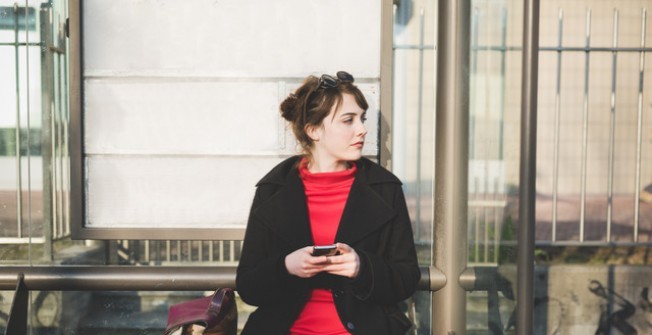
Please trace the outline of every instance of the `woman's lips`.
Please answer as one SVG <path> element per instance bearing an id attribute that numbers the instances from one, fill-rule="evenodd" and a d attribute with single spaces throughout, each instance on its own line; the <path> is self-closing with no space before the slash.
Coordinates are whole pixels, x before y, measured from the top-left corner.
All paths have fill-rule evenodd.
<path id="1" fill-rule="evenodd" d="M 358 142 L 357 142 L 352 145 L 353 146 L 357 148 L 362 148 L 364 144 L 364 142 L 362 141 Z"/>

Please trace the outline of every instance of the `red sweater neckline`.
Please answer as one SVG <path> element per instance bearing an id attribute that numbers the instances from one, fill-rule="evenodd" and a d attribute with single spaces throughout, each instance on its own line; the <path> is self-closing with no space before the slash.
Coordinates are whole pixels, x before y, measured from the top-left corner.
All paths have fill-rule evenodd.
<path id="1" fill-rule="evenodd" d="M 348 169 L 340 171 L 330 172 L 323 172 L 313 173 L 308 170 L 307 165 L 307 160 L 303 159 L 299 165 L 299 172 L 302 179 L 306 183 L 314 185 L 330 185 L 348 181 L 350 181 L 355 174 L 357 170 L 355 163 Z"/>

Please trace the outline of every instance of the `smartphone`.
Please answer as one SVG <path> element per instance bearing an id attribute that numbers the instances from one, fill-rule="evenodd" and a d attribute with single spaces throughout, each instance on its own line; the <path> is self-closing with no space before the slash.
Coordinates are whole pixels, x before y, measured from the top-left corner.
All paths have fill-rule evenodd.
<path id="1" fill-rule="evenodd" d="M 332 245 L 327 245 L 313 246 L 312 256 L 334 256 L 339 254 L 336 244 L 330 244 Z"/>

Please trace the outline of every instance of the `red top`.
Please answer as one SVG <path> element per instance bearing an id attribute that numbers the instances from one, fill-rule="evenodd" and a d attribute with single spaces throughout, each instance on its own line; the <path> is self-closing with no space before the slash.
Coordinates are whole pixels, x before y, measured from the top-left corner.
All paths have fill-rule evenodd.
<path id="1" fill-rule="evenodd" d="M 305 188 L 311 229 L 315 245 L 322 245 L 335 243 L 335 237 L 349 192 L 354 179 L 357 168 L 354 164 L 350 169 L 336 172 L 316 173 L 311 173 L 307 170 L 305 161 L 302 161 L 299 167 L 300 174 Z M 320 334 L 334 335 L 349 334 L 344 327 L 336 311 L 331 291 L 326 289 L 314 289 L 309 300 L 290 330 L 290 335 L 311 335 Z"/>

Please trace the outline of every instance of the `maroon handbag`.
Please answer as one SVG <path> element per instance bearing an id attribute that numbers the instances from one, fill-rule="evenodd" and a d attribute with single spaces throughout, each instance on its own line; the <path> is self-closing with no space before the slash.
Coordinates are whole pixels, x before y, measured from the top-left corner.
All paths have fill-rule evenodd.
<path id="1" fill-rule="evenodd" d="M 193 326 L 197 325 L 202 326 L 194 328 L 205 328 L 203 334 L 210 335 L 236 335 L 237 331 L 237 309 L 234 291 L 229 288 L 220 288 L 213 295 L 195 299 L 170 306 L 167 325 L 164 335 L 177 334 L 193 334 Z M 203 332 L 195 330 L 195 334 Z"/>

